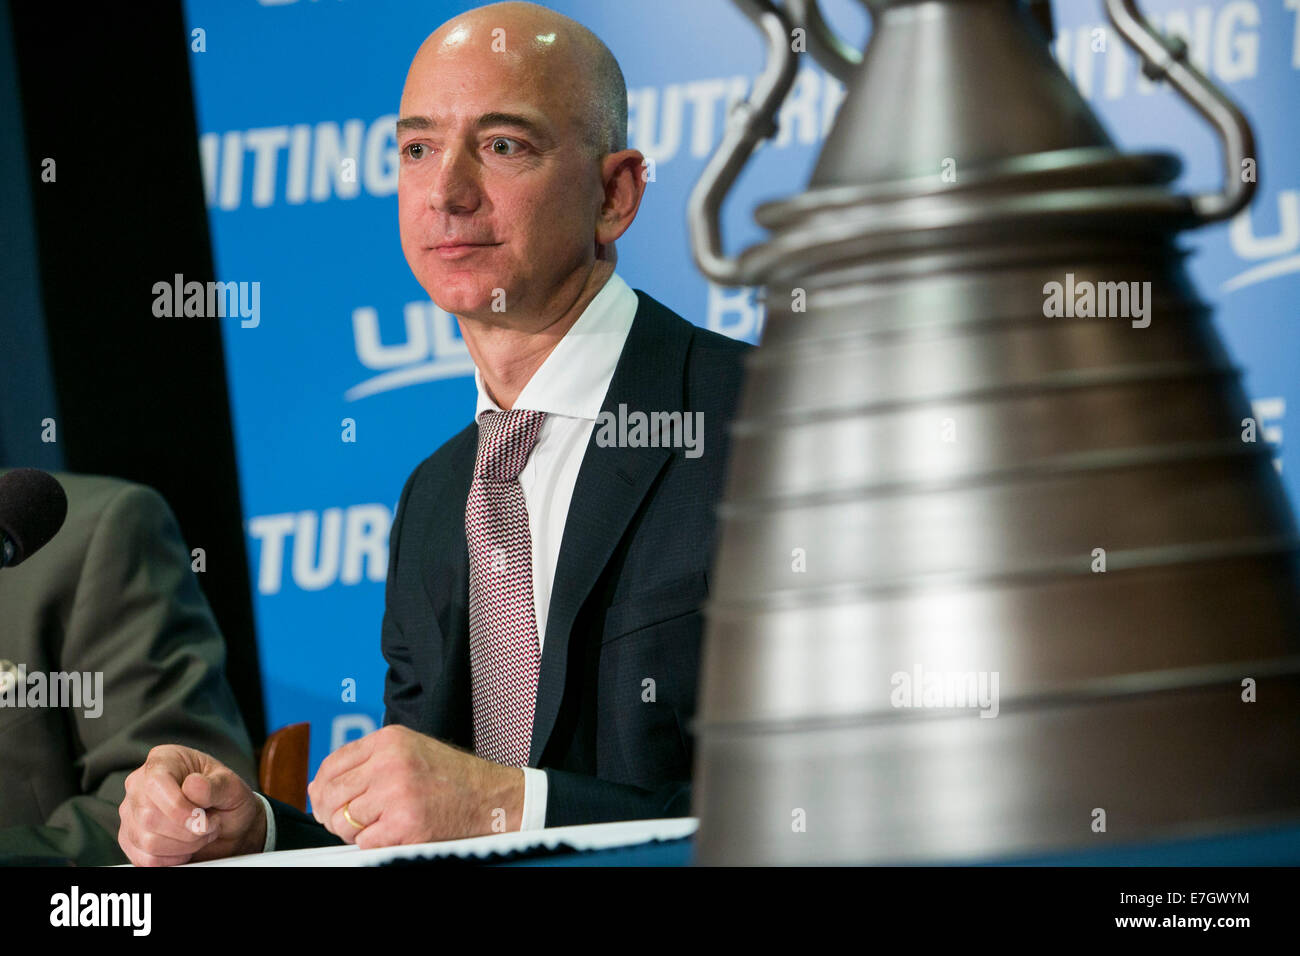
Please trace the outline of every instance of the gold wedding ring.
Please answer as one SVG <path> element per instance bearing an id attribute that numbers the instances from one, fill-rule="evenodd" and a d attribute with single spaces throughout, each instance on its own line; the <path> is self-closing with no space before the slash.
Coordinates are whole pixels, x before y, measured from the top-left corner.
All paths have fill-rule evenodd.
<path id="1" fill-rule="evenodd" d="M 349 813 L 350 802 L 344 806 L 343 813 L 347 821 L 358 830 L 364 829 L 365 825 L 358 823 Z"/>

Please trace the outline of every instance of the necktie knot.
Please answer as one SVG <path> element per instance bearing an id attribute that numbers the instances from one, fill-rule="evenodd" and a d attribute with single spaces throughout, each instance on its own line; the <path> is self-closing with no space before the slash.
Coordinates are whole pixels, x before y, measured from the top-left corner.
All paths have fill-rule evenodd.
<path id="1" fill-rule="evenodd" d="M 478 420 L 479 434 L 474 477 L 494 481 L 514 481 L 522 470 L 537 440 L 545 413 L 536 410 L 486 411 Z"/>

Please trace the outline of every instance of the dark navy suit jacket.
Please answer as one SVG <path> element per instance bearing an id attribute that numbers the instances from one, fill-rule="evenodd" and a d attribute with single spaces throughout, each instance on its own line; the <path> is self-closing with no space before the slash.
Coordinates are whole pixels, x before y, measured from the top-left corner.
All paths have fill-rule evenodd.
<path id="1" fill-rule="evenodd" d="M 703 454 L 688 458 L 685 448 L 600 446 L 596 424 L 580 468 L 558 558 L 543 649 L 529 765 L 546 770 L 548 781 L 546 826 L 688 815 L 702 616 L 714 543 L 715 509 L 723 490 L 729 427 L 738 400 L 746 345 L 693 325 L 638 289 L 639 306 L 602 407 L 606 412 L 703 412 Z M 382 644 L 388 665 L 385 724 L 397 723 L 472 751 L 473 744 L 468 633 L 468 561 L 464 517 L 477 446 L 477 425 L 472 423 L 419 465 L 405 484 L 392 527 Z M 278 850 L 340 842 L 309 818 L 275 801 Z"/>

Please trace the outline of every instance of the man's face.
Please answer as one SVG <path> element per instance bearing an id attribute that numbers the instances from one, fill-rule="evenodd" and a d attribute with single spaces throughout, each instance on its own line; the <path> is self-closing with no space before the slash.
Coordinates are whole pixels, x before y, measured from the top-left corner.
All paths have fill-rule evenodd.
<path id="1" fill-rule="evenodd" d="M 594 228 L 603 197 L 599 163 L 585 147 L 580 126 L 570 112 L 577 82 L 570 78 L 568 90 L 554 90 L 556 71 L 547 60 L 555 51 L 535 53 L 492 52 L 490 35 L 481 28 L 450 31 L 447 40 L 434 35 L 421 49 L 411 67 L 401 101 L 398 142 L 401 160 L 398 189 L 401 243 L 415 277 L 437 305 L 456 316 L 487 319 L 517 310 L 543 311 L 563 284 L 594 260 Z M 457 248 L 438 248 L 452 242 L 467 244 Z"/>

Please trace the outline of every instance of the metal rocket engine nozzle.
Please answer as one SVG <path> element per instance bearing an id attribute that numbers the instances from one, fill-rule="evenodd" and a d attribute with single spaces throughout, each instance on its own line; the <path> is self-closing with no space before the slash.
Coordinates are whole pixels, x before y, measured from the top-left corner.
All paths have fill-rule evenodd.
<path id="1" fill-rule="evenodd" d="M 1171 155 L 1120 153 L 1051 57 L 1039 24 L 1014 0 L 869 0 L 874 35 L 860 56 L 831 34 L 814 1 L 735 0 L 767 37 L 769 64 L 691 198 L 690 221 L 697 262 L 718 283 L 765 285 L 768 316 L 762 347 L 751 356 L 731 449 L 710 600 L 696 733 L 698 860 L 705 863 L 834 863 L 960 861 L 1032 854 L 1300 817 L 1300 563 L 1295 522 L 1264 444 L 1242 439 L 1251 412 L 1232 364 L 1183 270 L 1177 232 L 1239 212 L 1254 188 L 1239 172 L 1254 147 L 1246 120 L 1186 59 L 1185 48 L 1150 31 L 1129 0 L 1106 0 L 1112 23 L 1141 56 L 1148 75 L 1170 81 L 1221 133 L 1226 174 L 1223 192 L 1189 197 L 1169 190 L 1180 164 Z M 848 87 L 807 191 L 757 210 L 771 238 L 733 259 L 722 254 L 717 209 L 795 77 L 790 31 L 797 23 L 818 60 Z"/>

